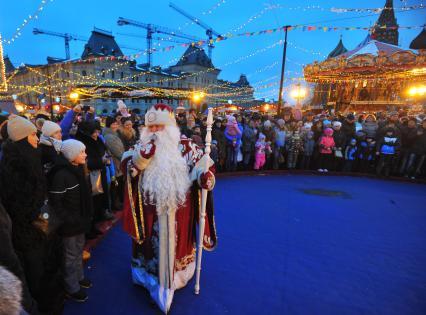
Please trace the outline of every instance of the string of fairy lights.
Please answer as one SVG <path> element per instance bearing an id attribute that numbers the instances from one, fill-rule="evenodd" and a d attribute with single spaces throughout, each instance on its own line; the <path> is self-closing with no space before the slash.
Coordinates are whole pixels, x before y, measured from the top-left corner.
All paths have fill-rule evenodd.
<path id="1" fill-rule="evenodd" d="M 176 76 L 167 75 L 163 78 L 154 70 L 139 71 L 135 74 L 125 75 L 121 72 L 120 78 L 116 79 L 111 75 L 111 79 L 106 78 L 106 74 L 112 74 L 128 67 L 133 58 L 127 58 L 111 60 L 112 65 L 96 73 L 85 74 L 67 69 L 61 65 L 50 74 L 41 72 L 36 68 L 26 67 L 26 69 L 38 76 L 38 84 L 29 85 L 23 82 L 19 85 L 14 79 L 21 69 L 16 70 L 5 79 L 5 73 L 2 81 L 16 91 L 15 95 L 21 95 L 31 92 L 42 93 L 46 91 L 46 84 L 51 81 L 50 86 L 53 90 L 66 88 L 72 86 L 86 86 L 79 88 L 79 93 L 96 98 L 111 97 L 112 93 L 117 92 L 130 91 L 140 87 L 168 97 L 173 96 L 184 98 L 194 92 L 177 89 L 168 89 L 161 87 L 153 87 L 152 84 L 156 83 L 162 85 L 166 83 L 194 78 L 216 71 L 216 68 L 210 68 L 197 72 Z M 277 85 L 278 81 L 267 84 L 261 84 L 276 79 L 277 75 L 269 78 L 259 81 L 248 87 L 232 87 L 228 82 L 203 86 L 207 96 L 212 98 L 221 100 L 225 97 L 244 95 L 251 91 L 257 91 Z M 246 22 L 232 30 L 234 33 L 242 29 L 269 11 L 275 9 L 302 10 L 328 10 L 335 13 L 352 12 L 381 12 L 384 8 L 321 8 L 317 6 L 298 7 L 286 8 L 280 5 L 265 7 L 255 15 L 250 17 Z M 226 63 L 221 67 L 226 67 L 241 62 L 282 44 L 282 40 Z M 318 30 L 328 31 L 333 30 L 343 30 L 370 29 L 363 27 L 340 27 L 296 25 L 290 28 L 295 29 L 300 29 L 309 31 Z M 226 39 L 238 36 L 254 36 L 282 31 L 283 27 L 270 30 L 238 34 L 226 34 Z M 33 15 L 29 15 L 29 20 L 25 19 L 21 28 L 8 40 L 2 40 L 10 44 L 15 36 L 20 36 L 22 28 L 32 19 L 36 18 L 48 1 L 44 0 L 40 9 Z M 322 53 L 298 46 L 288 41 L 289 46 L 300 51 L 317 56 L 326 57 Z M 312 82 L 331 82 L 349 82 L 345 78 L 337 79 L 324 76 L 319 78 L 311 78 Z M 252 75 L 270 70 L 277 66 L 279 62 L 275 62 L 270 65 L 255 70 Z M 203 15 L 210 14 L 226 2 L 219 1 L 208 10 L 202 12 Z M 405 6 L 398 9 L 405 10 L 412 10 L 424 8 L 423 4 L 415 6 Z M 161 78 L 138 83 L 139 78 L 147 76 L 157 77 Z M 299 81 L 305 79 L 299 75 L 285 79 L 289 81 Z M 209 93 L 212 89 L 221 90 L 231 90 L 228 92 Z M 288 61 L 299 66 L 305 66 L 297 61 L 287 58 Z M 0 69 L 4 72 L 5 67 L 0 65 Z M 153 52 L 171 51 L 167 50 L 158 50 Z M 404 75 L 404 73 L 392 73 L 396 75 Z M 361 78 L 352 78 L 353 82 Z M 206 45 L 204 40 L 200 45 Z M 96 59 L 90 62 L 97 62 Z M 182 59 L 185 55 L 177 59 Z"/>
<path id="2" fill-rule="evenodd" d="M 46 6 L 48 4 L 54 1 L 55 0 L 42 0 L 38 8 L 33 14 L 29 14 L 26 18 L 24 18 L 22 22 L 16 29 L 14 33 L 11 37 L 2 39 L 4 40 L 2 41 L 7 44 L 11 44 L 12 43 L 19 38 L 22 34 L 23 29 L 34 19 L 38 19 L 39 16 L 43 10 Z"/>

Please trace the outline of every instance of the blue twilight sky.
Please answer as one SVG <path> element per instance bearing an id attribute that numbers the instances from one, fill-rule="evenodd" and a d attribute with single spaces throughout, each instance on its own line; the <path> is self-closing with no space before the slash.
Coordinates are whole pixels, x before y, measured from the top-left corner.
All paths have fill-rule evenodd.
<path id="1" fill-rule="evenodd" d="M 97 1 L 93 0 L 45 0 L 49 1 L 37 19 L 33 19 L 21 32 L 21 36 L 13 43 L 4 45 L 4 50 L 15 65 L 26 63 L 34 64 L 45 63 L 47 56 L 65 57 L 63 39 L 55 37 L 31 34 L 33 27 L 59 32 L 80 35 L 88 38 L 94 26 L 113 32 L 119 44 L 146 50 L 146 39 L 124 36 L 116 33 L 125 33 L 145 35 L 146 30 L 128 26 L 117 26 L 117 17 L 122 17 L 165 26 L 202 38 L 206 38 L 204 30 L 197 25 L 192 24 L 184 17 L 169 7 L 169 1 L 165 0 L 150 1 L 144 0 Z M 226 33 L 233 30 L 237 33 L 274 28 L 285 25 L 307 24 L 329 26 L 372 26 L 378 17 L 378 13 L 362 12 L 334 13 L 330 8 L 382 8 L 386 0 L 333 1 L 317 0 L 296 0 L 292 1 L 278 0 L 173 0 L 174 3 L 205 22 L 220 33 Z M 256 98 L 277 98 L 277 93 L 281 64 L 282 46 L 275 43 L 284 38 L 282 32 L 268 35 L 235 38 L 217 43 L 213 53 L 213 64 L 222 70 L 219 78 L 236 81 L 241 73 L 248 75 L 249 82 L 256 87 Z M 323 59 L 336 45 L 341 34 L 346 48 L 352 49 L 367 36 L 367 32 L 362 30 L 325 32 L 321 31 L 304 32 L 298 30 L 289 32 L 286 71 L 286 78 L 302 76 L 302 65 Z M 36 0 L 22 0 L 12 1 L 0 0 L 0 32 L 5 39 L 10 38 L 23 20 L 36 11 L 42 1 Z M 397 21 L 400 26 L 417 26 L 426 24 L 426 9 L 401 12 L 397 9 L 405 5 L 426 5 L 426 0 L 394 0 Z M 180 47 L 168 52 L 155 53 L 153 57 L 155 65 L 166 67 L 174 63 L 183 53 L 185 48 Z M 400 30 L 399 45 L 407 49 L 411 41 L 421 30 Z M 80 58 L 85 42 L 74 41 L 70 45 L 72 58 Z M 157 42 L 157 47 L 173 45 L 173 43 Z M 136 50 L 122 49 L 125 54 L 133 54 Z M 142 56 L 137 63 L 146 63 L 146 57 Z M 273 87 L 264 88 L 265 84 L 277 83 Z M 249 17 L 258 16 L 249 22 Z M 288 87 L 292 82 L 285 82 Z"/>

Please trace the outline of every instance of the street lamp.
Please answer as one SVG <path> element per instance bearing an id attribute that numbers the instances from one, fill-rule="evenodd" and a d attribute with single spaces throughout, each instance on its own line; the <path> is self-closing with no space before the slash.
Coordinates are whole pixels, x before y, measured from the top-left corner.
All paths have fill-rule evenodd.
<path id="1" fill-rule="evenodd" d="M 76 92 L 71 92 L 69 96 L 69 97 L 71 101 L 71 103 L 75 105 L 78 101 L 79 98 L 79 94 Z"/>
<path id="2" fill-rule="evenodd" d="M 294 89 L 290 92 L 290 96 L 295 99 L 296 99 L 297 103 L 295 107 L 300 108 L 300 101 L 306 97 L 307 93 L 307 92 L 306 88 L 302 87 L 300 83 L 298 83 Z"/>
<path id="3" fill-rule="evenodd" d="M 194 92 L 192 95 L 192 99 L 195 104 L 196 108 L 197 107 L 197 103 L 201 101 L 205 96 L 205 93 L 203 92 Z"/>

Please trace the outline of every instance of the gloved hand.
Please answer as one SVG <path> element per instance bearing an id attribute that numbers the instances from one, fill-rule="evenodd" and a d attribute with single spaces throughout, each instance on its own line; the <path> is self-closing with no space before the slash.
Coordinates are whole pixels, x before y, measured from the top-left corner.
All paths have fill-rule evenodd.
<path id="1" fill-rule="evenodd" d="M 136 177 L 140 172 L 133 166 L 128 170 L 130 170 L 130 174 L 132 178 Z"/>
<path id="2" fill-rule="evenodd" d="M 212 190 L 215 184 L 215 178 L 214 174 L 210 171 L 207 172 L 203 173 L 202 173 L 199 178 L 199 184 L 202 189 L 205 189 L 209 191 Z"/>
<path id="3" fill-rule="evenodd" d="M 140 151 L 141 156 L 146 159 L 150 159 L 155 154 L 156 146 L 154 140 L 152 140 L 144 146 L 142 148 Z"/>

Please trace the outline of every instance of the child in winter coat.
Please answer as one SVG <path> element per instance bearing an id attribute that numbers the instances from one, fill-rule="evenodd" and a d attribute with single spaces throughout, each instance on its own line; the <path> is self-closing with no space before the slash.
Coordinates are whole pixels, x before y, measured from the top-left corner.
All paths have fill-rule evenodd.
<path id="1" fill-rule="evenodd" d="M 372 137 L 366 137 L 360 141 L 360 145 L 359 143 L 358 148 L 359 171 L 365 173 L 370 171 L 376 155 L 375 154 L 376 143 Z"/>
<path id="2" fill-rule="evenodd" d="M 237 167 L 238 161 L 238 155 L 240 151 L 242 134 L 244 129 L 239 125 L 234 116 L 229 116 L 227 124 L 225 130 L 224 134 L 227 141 L 226 152 L 226 171 L 235 171 Z"/>
<path id="3" fill-rule="evenodd" d="M 313 140 L 314 134 L 312 131 L 306 131 L 305 135 L 303 143 L 304 143 L 303 148 L 302 168 L 306 170 L 310 168 L 311 158 L 313 154 L 315 143 L 314 138 Z"/>
<path id="4" fill-rule="evenodd" d="M 266 153 L 267 151 L 271 152 L 270 144 L 266 142 L 265 141 L 266 138 L 264 134 L 261 133 L 257 142 L 256 143 L 255 147 L 256 151 L 255 156 L 255 160 L 254 169 L 257 170 L 261 169 L 265 164 L 266 162 Z"/>
<path id="5" fill-rule="evenodd" d="M 215 165 L 218 165 L 219 155 L 217 144 L 217 140 L 212 140 L 211 145 L 211 149 L 210 156 L 213 161 L 214 161 Z"/>
<path id="6" fill-rule="evenodd" d="M 86 301 L 88 297 L 83 288 L 87 288 L 91 287 L 91 282 L 84 278 L 83 265 L 83 252 L 85 241 L 85 233 L 90 228 L 91 218 L 93 211 L 91 192 L 88 180 L 85 174 L 83 166 L 86 162 L 85 145 L 79 141 L 70 139 L 63 141 L 61 149 L 61 154 L 58 158 L 56 164 L 48 175 L 49 183 L 49 206 L 56 215 L 61 223 L 58 232 L 62 237 L 63 241 L 63 279 L 68 297 L 80 302 Z"/>
<path id="7" fill-rule="evenodd" d="M 288 155 L 287 156 L 287 167 L 288 169 L 292 169 L 296 168 L 297 163 L 299 154 L 303 149 L 303 141 L 301 137 L 300 138 L 299 130 L 296 129 L 292 134 L 288 141 L 287 146 Z"/>
<path id="8" fill-rule="evenodd" d="M 397 155 L 399 151 L 400 145 L 400 141 L 399 137 L 395 134 L 395 129 L 390 127 L 391 128 L 386 129 L 385 135 L 380 138 L 377 144 L 377 150 L 376 155 L 380 156 L 376 170 L 377 175 L 381 175 L 381 174 L 384 169 L 385 176 L 389 176 L 394 163 L 394 160 Z"/>
<path id="9" fill-rule="evenodd" d="M 348 145 L 345 150 L 345 163 L 343 169 L 344 172 L 351 172 L 353 168 L 353 165 L 357 158 L 357 151 L 358 149 L 357 142 L 355 138 L 353 138 Z"/>
<path id="10" fill-rule="evenodd" d="M 240 135 L 241 135 L 241 131 L 238 125 L 238 123 L 235 117 L 234 116 L 230 116 L 228 119 L 227 125 L 226 128 L 228 135 L 235 137 L 235 136 Z"/>
<path id="11" fill-rule="evenodd" d="M 323 136 L 319 139 L 319 149 L 320 153 L 319 160 L 319 167 L 318 171 L 321 172 L 328 172 L 328 169 L 331 168 L 332 162 L 333 152 L 335 145 L 335 143 L 333 137 L 333 129 L 329 128 L 325 128 Z"/>

